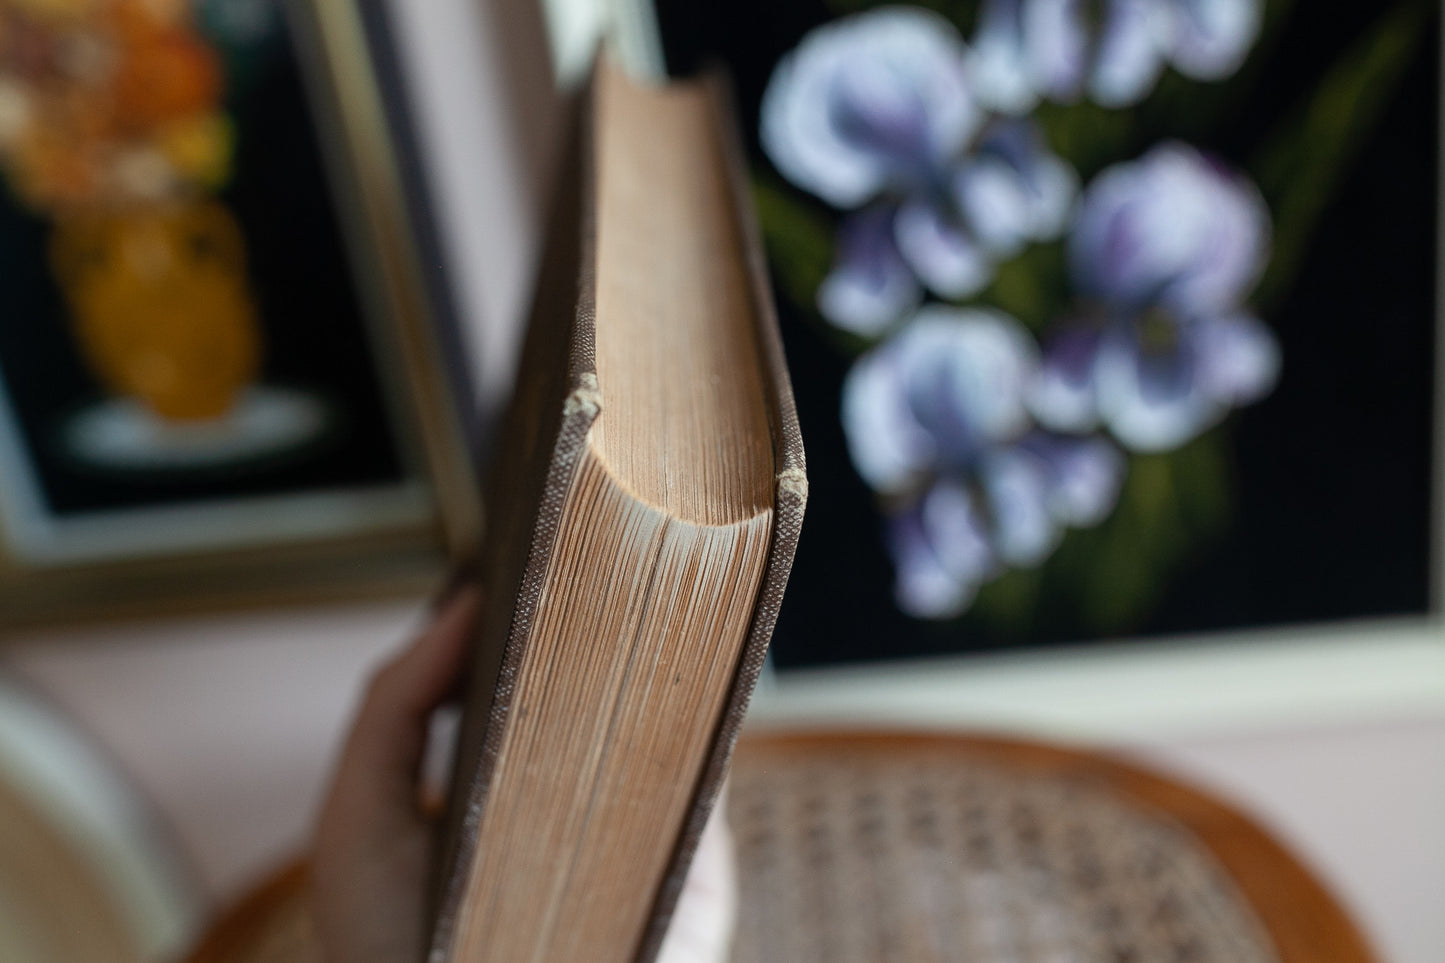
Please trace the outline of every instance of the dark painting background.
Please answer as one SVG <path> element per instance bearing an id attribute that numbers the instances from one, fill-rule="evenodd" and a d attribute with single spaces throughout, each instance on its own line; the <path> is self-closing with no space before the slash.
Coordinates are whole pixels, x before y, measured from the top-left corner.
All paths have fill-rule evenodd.
<path id="1" fill-rule="evenodd" d="M 1334 145 L 1341 159 L 1333 195 L 1303 249 L 1298 270 L 1263 316 L 1280 340 L 1284 362 L 1280 382 L 1268 399 L 1231 415 L 1224 471 L 1228 482 L 1225 523 L 1197 540 L 1165 575 L 1145 612 L 1105 633 L 1080 621 L 1074 608 L 1041 593 L 1026 621 L 1005 624 L 974 612 L 952 622 L 924 622 L 902 616 L 891 601 L 892 574 L 872 496 L 849 462 L 838 414 L 840 385 L 853 356 L 839 349 L 806 306 L 779 293 L 782 324 L 807 452 L 811 491 L 804 529 L 773 648 L 780 667 L 1081 642 L 1119 634 L 1155 635 L 1424 612 L 1430 607 L 1439 44 L 1438 8 L 1425 3 L 1421 34 L 1362 137 Z M 1161 137 L 1186 136 L 1242 168 L 1291 122 L 1330 68 L 1391 6 L 1295 3 L 1284 15 L 1273 43 L 1256 48 L 1240 77 L 1248 95 L 1229 98 L 1206 133 L 1197 116 L 1139 106 L 1151 137 L 1130 158 Z M 722 5 L 659 0 L 670 70 L 686 73 L 718 58 L 731 69 L 755 171 L 778 182 L 757 144 L 757 107 L 773 66 L 811 27 L 839 14 L 840 8 L 815 3 L 748 0 Z"/>

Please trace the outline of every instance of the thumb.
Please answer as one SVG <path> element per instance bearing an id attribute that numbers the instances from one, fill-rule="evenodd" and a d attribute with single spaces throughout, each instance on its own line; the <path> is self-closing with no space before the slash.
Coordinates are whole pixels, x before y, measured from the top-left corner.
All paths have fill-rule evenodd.
<path id="1" fill-rule="evenodd" d="M 466 655 L 467 643 L 480 608 L 480 593 L 475 587 L 458 592 L 441 610 L 435 620 L 410 646 L 379 669 L 371 679 L 337 769 L 332 795 L 350 799 L 353 805 L 364 808 L 405 806 L 409 814 L 415 810 L 417 773 L 425 748 L 430 716 L 454 688 Z M 381 815 L 362 812 L 357 816 Z"/>

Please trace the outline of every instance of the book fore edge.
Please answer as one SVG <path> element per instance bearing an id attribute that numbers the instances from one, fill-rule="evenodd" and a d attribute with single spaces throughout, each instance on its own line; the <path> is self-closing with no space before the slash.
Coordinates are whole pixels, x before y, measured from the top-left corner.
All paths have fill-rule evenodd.
<path id="1" fill-rule="evenodd" d="M 775 487 L 772 529 L 767 563 L 754 606 L 753 616 L 715 736 L 669 866 L 653 902 L 653 910 L 635 957 L 636 963 L 652 963 L 661 949 L 701 835 L 718 799 L 756 682 L 763 666 L 790 572 L 801 528 L 808 490 L 804 450 L 763 246 L 749 191 L 744 149 L 736 125 L 737 115 L 729 82 L 721 68 L 712 68 L 702 75 L 709 92 L 714 126 L 730 187 L 731 207 L 746 261 L 755 333 L 764 367 L 775 468 Z"/>

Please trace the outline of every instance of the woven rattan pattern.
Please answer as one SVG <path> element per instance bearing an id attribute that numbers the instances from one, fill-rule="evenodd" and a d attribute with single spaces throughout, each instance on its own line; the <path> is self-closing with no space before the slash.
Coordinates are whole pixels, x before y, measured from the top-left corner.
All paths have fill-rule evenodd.
<path id="1" fill-rule="evenodd" d="M 953 756 L 814 754 L 740 760 L 734 770 L 729 809 L 743 886 L 734 949 L 735 963 L 771 961 L 952 961 L 984 963 L 1272 963 L 1278 959 L 1261 924 L 1213 857 L 1182 827 L 1081 778 L 1002 768 Z"/>

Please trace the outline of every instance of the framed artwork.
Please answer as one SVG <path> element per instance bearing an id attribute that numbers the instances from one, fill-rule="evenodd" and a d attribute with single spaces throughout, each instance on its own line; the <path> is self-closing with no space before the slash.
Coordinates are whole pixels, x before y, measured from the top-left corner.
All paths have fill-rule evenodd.
<path id="1" fill-rule="evenodd" d="M 810 507 L 772 651 L 781 670 L 980 653 L 1019 655 L 1042 651 L 1194 646 L 1234 639 L 1410 640 L 1441 650 L 1437 371 L 1440 7 L 1430 0 L 1320 8 L 1289 0 L 931 0 L 909 6 L 842 0 L 709 7 L 657 0 L 661 45 L 669 71 L 685 73 L 720 57 L 733 74 L 809 457 Z"/>
<path id="2" fill-rule="evenodd" d="M 0 523 L 0 621 L 242 597 L 420 583 L 476 537 L 478 510 L 466 433 L 471 404 L 443 294 L 429 266 L 424 201 L 409 174 L 405 122 L 390 110 L 398 84 L 374 10 L 346 2 L 255 0 L 0 0 Z"/>

